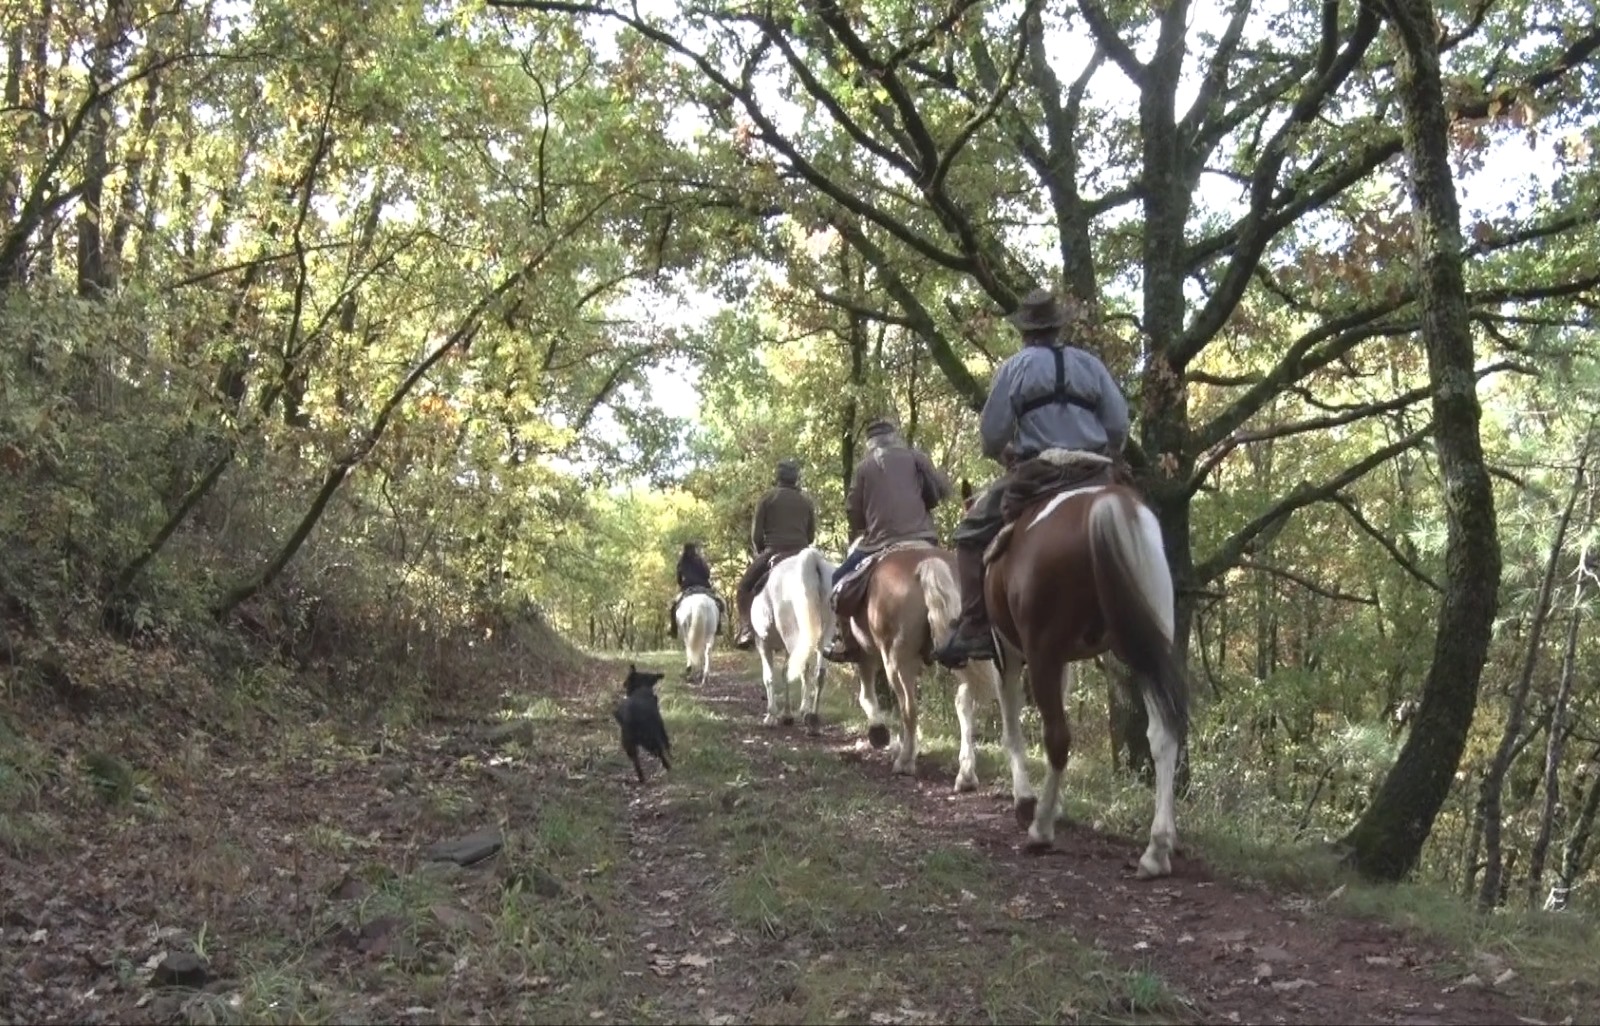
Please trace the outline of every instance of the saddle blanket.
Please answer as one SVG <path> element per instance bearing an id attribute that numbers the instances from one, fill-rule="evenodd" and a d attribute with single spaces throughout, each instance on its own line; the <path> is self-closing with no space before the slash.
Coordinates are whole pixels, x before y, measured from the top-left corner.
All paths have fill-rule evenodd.
<path id="1" fill-rule="evenodd" d="M 984 564 L 989 565 L 1005 551 L 1015 530 L 1017 518 L 1030 506 L 1042 499 L 1111 484 L 1114 479 L 1112 458 L 1096 453 L 1052 448 L 1017 466 L 1005 486 L 1000 505 L 1002 527 L 984 552 Z"/>
<path id="2" fill-rule="evenodd" d="M 901 550 L 933 547 L 932 543 L 922 540 L 908 540 L 891 543 L 870 554 L 834 585 L 831 595 L 836 612 L 850 612 L 864 595 L 866 585 L 873 567 L 887 554 Z"/>

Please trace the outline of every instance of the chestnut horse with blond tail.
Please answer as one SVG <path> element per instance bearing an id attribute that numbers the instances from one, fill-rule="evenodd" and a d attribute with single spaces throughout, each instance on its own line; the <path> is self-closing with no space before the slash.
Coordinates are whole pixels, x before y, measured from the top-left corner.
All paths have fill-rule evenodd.
<path id="1" fill-rule="evenodd" d="M 920 682 L 934 649 L 944 643 L 960 613 L 960 591 L 953 571 L 954 555 L 947 550 L 924 542 L 896 545 L 875 557 L 860 605 L 841 621 L 839 629 L 851 631 L 863 652 L 856 664 L 859 686 L 858 701 L 868 720 L 868 740 L 874 748 L 883 748 L 891 741 L 887 718 L 877 701 L 876 682 L 883 678 L 893 690 L 900 714 L 899 737 L 893 748 L 895 773 L 915 776 L 918 751 L 918 717 Z M 971 662 L 954 672 L 958 684 L 954 703 L 960 730 L 959 762 L 954 788 L 958 793 L 977 789 L 974 725 L 976 703 L 998 692 L 999 681 L 992 663 Z M 1004 720 L 1002 739 L 1013 775 L 1013 788 L 1026 792 L 1029 785 L 1019 722 Z"/>
<path id="2" fill-rule="evenodd" d="M 999 645 L 1002 713 L 1006 726 L 1018 722 L 1022 697 L 1019 682 L 1024 663 L 1041 720 L 1048 763 L 1041 797 L 1014 792 L 1014 805 L 1019 825 L 1028 827 L 1028 850 L 1039 851 L 1052 847 L 1061 783 L 1071 746 L 1065 702 L 1072 689 L 1074 664 L 1110 651 L 1129 667 L 1149 715 L 1148 735 L 1156 769 L 1156 797 L 1149 844 L 1137 866 L 1142 878 L 1169 876 L 1176 837 L 1174 786 L 1177 758 L 1189 726 L 1189 682 L 1174 645 L 1174 592 L 1159 522 L 1136 491 L 1122 484 L 1096 484 L 1040 496 L 1023 504 L 986 554 L 985 600 Z M 1084 460 L 1103 459 L 1089 454 L 1058 454 Z"/>

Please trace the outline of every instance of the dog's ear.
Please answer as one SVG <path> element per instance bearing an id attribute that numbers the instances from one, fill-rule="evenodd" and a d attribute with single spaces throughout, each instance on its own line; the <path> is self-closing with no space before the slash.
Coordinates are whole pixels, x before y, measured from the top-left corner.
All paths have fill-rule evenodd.
<path id="1" fill-rule="evenodd" d="M 631 662 L 630 661 L 629 668 L 630 675 L 636 674 L 638 672 L 635 663 Z"/>

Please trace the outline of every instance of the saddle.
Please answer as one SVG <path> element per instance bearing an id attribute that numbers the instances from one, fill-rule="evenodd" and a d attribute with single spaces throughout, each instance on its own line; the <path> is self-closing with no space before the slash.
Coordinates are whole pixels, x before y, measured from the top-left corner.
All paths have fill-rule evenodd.
<path id="1" fill-rule="evenodd" d="M 1042 500 L 1061 493 L 1117 483 L 1119 479 L 1114 461 L 1109 457 L 1093 452 L 1062 449 L 1050 449 L 1017 464 L 1005 486 L 1000 505 L 1002 528 L 984 552 L 984 565 L 990 565 L 1005 551 L 1014 532 L 1016 521 L 1025 510 Z"/>
<path id="2" fill-rule="evenodd" d="M 724 600 L 713 587 L 698 585 L 692 585 L 680 590 L 674 605 L 680 604 L 689 597 L 698 594 L 705 594 L 714 601 L 724 616 L 726 612 L 726 605 Z"/>
<path id="3" fill-rule="evenodd" d="M 872 571 L 883 557 L 890 553 L 907 549 L 933 548 L 933 544 L 919 538 L 893 542 L 870 554 L 835 584 L 832 592 L 835 613 L 846 620 L 853 617 L 865 595 Z"/>
<path id="4" fill-rule="evenodd" d="M 764 559 L 765 564 L 758 573 L 749 591 L 751 596 L 759 595 L 765 586 L 770 575 L 774 568 L 784 561 L 800 553 L 804 549 L 796 549 L 792 550 L 776 550 Z"/>

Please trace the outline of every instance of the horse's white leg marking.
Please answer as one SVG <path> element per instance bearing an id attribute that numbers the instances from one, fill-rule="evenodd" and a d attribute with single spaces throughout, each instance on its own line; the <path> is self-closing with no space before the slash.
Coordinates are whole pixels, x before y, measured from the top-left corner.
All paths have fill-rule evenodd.
<path id="1" fill-rule="evenodd" d="M 1179 746 L 1177 738 L 1168 730 L 1153 702 L 1146 698 L 1146 707 L 1149 720 L 1147 735 L 1156 767 L 1157 789 L 1155 811 L 1152 822 L 1149 845 L 1139 862 L 1138 875 L 1142 878 L 1166 876 L 1171 874 L 1170 856 L 1177 839 L 1174 804 L 1174 779 Z"/>
<path id="2" fill-rule="evenodd" d="M 882 664 L 876 657 L 872 657 L 859 664 L 857 673 L 859 688 L 858 703 L 868 721 L 869 730 L 876 726 L 885 725 L 885 717 L 877 699 L 875 683 Z"/>
<path id="3" fill-rule="evenodd" d="M 1139 877 L 1167 876 L 1171 871 L 1170 855 L 1177 842 L 1174 790 L 1176 765 L 1181 741 L 1158 714 L 1156 706 L 1146 697 L 1148 721 L 1147 735 L 1156 769 L 1156 800 L 1149 845 L 1139 863 Z M 1164 556 L 1159 522 L 1150 510 L 1140 505 L 1137 510 L 1138 547 L 1144 556 L 1138 562 L 1138 584 L 1158 617 L 1163 634 L 1170 640 L 1175 633 L 1174 589 Z"/>
<path id="4" fill-rule="evenodd" d="M 1065 764 L 1058 768 L 1047 757 L 1042 799 L 1037 804 L 1033 823 L 1029 829 L 1030 840 L 1037 845 L 1053 846 L 1056 814 L 1060 798 L 1061 784 L 1065 769 Z M 1070 708 L 1070 697 L 1073 690 L 1074 662 L 1068 661 L 1063 664 L 1061 671 L 1061 699 L 1064 717 L 1066 708 Z"/>
<path id="5" fill-rule="evenodd" d="M 1005 671 L 993 673 L 992 682 L 1000 706 L 1002 727 L 1002 742 L 1012 774 L 1013 804 L 1018 805 L 1036 798 L 1030 779 L 1021 724 L 1021 715 L 1025 699 L 1022 683 L 1023 656 L 1014 648 L 1005 643 Z"/>
<path id="6" fill-rule="evenodd" d="M 975 695 L 974 668 L 985 667 L 990 674 L 994 673 L 993 664 L 987 662 L 971 663 L 957 673 L 958 687 L 955 699 L 955 705 L 960 731 L 960 744 L 958 770 L 954 787 L 957 792 L 972 791 L 978 787 L 974 733 Z M 998 684 L 992 684 L 990 690 L 998 691 Z"/>

